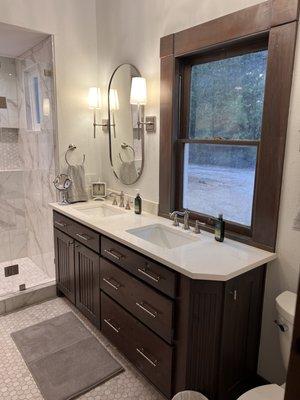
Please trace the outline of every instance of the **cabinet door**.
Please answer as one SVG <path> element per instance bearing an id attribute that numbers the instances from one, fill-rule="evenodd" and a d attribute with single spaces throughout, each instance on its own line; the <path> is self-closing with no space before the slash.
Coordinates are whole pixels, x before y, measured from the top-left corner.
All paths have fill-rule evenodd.
<path id="1" fill-rule="evenodd" d="M 241 394 L 239 391 L 243 387 L 246 382 L 252 379 L 255 383 L 257 367 L 261 325 L 262 305 L 263 300 L 265 268 L 259 267 L 227 282 L 225 288 L 222 345 L 220 364 L 220 370 L 222 373 L 220 376 L 221 399 L 230 399 Z"/>
<path id="2" fill-rule="evenodd" d="M 76 286 L 76 307 L 98 328 L 100 328 L 100 259 L 99 255 L 75 241 L 75 264 Z"/>
<path id="3" fill-rule="evenodd" d="M 75 304 L 75 282 L 74 259 L 74 240 L 67 235 L 60 231 L 54 228 L 55 254 L 55 261 L 56 271 L 57 287 L 71 302 Z"/>

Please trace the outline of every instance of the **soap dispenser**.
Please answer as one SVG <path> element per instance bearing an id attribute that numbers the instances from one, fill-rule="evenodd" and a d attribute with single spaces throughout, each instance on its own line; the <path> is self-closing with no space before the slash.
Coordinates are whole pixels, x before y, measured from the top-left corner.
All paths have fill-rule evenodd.
<path id="1" fill-rule="evenodd" d="M 221 214 L 220 213 L 217 219 L 215 219 L 215 240 L 219 242 L 223 242 L 224 241 L 225 229 L 225 222 L 223 219 L 223 215 Z"/>
<path id="2" fill-rule="evenodd" d="M 139 193 L 139 189 L 136 190 L 137 194 L 134 201 L 134 210 L 136 214 L 141 214 L 142 212 L 142 198 L 141 198 Z"/>

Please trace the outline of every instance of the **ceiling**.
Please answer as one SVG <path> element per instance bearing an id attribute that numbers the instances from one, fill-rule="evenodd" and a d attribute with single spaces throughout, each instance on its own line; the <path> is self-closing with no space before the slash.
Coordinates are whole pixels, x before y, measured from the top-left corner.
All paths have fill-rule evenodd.
<path id="1" fill-rule="evenodd" d="M 3 56 L 15 58 L 23 54 L 23 53 L 37 44 L 50 35 L 44 33 L 33 31 L 23 28 L 3 23 L 0 22 L 0 55 Z"/>

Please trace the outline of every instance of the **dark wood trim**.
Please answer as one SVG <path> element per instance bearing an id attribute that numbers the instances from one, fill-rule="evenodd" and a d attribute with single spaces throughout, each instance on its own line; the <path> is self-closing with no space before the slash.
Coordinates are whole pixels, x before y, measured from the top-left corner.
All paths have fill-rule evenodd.
<path id="1" fill-rule="evenodd" d="M 160 171 L 168 169 L 169 173 L 160 175 L 159 190 L 162 195 L 160 201 L 160 210 L 166 212 L 174 207 L 174 198 L 173 194 L 174 186 L 174 168 L 170 167 L 175 163 L 174 152 L 174 116 L 173 109 L 176 108 L 175 102 L 177 90 L 175 79 L 175 58 L 171 55 L 161 58 L 161 90 L 160 113 Z"/>
<path id="2" fill-rule="evenodd" d="M 298 0 L 270 0 L 238 11 L 184 30 L 176 33 L 174 37 L 174 53 L 175 57 L 198 52 L 206 48 L 222 43 L 234 41 L 240 38 L 255 35 L 260 32 L 269 31 L 272 27 L 298 20 L 299 14 Z"/>
<path id="3" fill-rule="evenodd" d="M 212 140 L 204 139 L 178 139 L 177 142 L 182 143 L 206 144 L 223 145 L 252 146 L 259 146 L 260 142 L 261 141 L 255 140 L 236 140 L 216 139 L 210 139 Z"/>
<path id="4" fill-rule="evenodd" d="M 289 365 L 287 377 L 285 396 L 285 400 L 294 400 L 299 399 L 300 395 L 300 378 L 299 380 L 300 374 L 300 282 L 299 280 L 296 311 L 294 323 L 294 328 Z"/>
<path id="5" fill-rule="evenodd" d="M 274 27 L 283 24 L 295 21 L 299 19 L 299 1 L 297 0 L 272 0 L 271 3 L 271 26 Z"/>
<path id="6" fill-rule="evenodd" d="M 174 53 L 174 34 L 172 34 L 161 38 L 160 45 L 160 58 L 165 57 Z"/>
<path id="7" fill-rule="evenodd" d="M 279 210 L 286 136 L 289 113 L 290 97 L 293 75 L 294 56 L 295 50 L 298 22 L 288 23 L 271 29 L 269 37 L 269 51 L 267 73 L 265 91 L 261 144 L 258 165 L 259 174 L 257 174 L 255 206 L 253 212 L 253 240 L 264 245 L 270 246 L 275 249 Z"/>
<path id="8" fill-rule="evenodd" d="M 182 170 L 183 158 L 181 146 L 186 142 L 203 143 L 201 139 L 187 139 L 188 122 L 183 119 L 182 114 L 187 115 L 188 99 L 184 97 L 180 105 L 179 84 L 182 80 L 182 93 L 189 82 L 189 66 L 194 61 L 190 59 L 206 61 L 212 56 L 217 58 L 221 54 L 226 55 L 248 46 L 261 46 L 268 43 L 268 61 L 262 133 L 262 139 L 258 148 L 258 157 L 257 166 L 259 173 L 255 185 L 252 228 L 245 227 L 230 223 L 226 226 L 233 232 L 227 230 L 227 236 L 248 244 L 271 251 L 275 251 L 282 175 L 291 86 L 292 85 L 294 58 L 299 13 L 298 0 L 270 0 L 260 4 L 174 34 L 161 39 L 161 106 L 160 173 L 160 196 L 159 215 L 166 216 L 176 208 L 181 207 L 182 201 Z M 206 143 L 231 144 L 229 141 L 219 140 Z M 195 213 L 195 217 L 207 223 L 207 219 Z M 257 145 L 256 141 L 248 141 L 248 145 Z M 232 144 L 239 144 L 235 140 Z M 173 48 L 175 54 L 171 54 Z"/>

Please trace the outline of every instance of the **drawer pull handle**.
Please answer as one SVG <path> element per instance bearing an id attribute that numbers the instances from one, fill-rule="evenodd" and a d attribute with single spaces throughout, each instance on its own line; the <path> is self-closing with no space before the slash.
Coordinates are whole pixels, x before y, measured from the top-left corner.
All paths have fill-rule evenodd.
<path id="1" fill-rule="evenodd" d="M 141 303 L 136 302 L 136 306 L 137 306 L 142 310 L 153 318 L 156 318 L 158 313 L 156 312 L 158 311 L 154 311 L 150 310 L 149 309 L 143 302 Z"/>
<path id="2" fill-rule="evenodd" d="M 105 249 L 104 252 L 107 253 L 107 254 L 115 259 L 120 260 L 123 258 L 125 258 L 125 256 L 113 249 Z"/>
<path id="3" fill-rule="evenodd" d="M 157 284 L 160 281 L 161 277 L 157 275 L 155 275 L 147 270 L 143 267 L 139 267 L 138 269 L 138 273 L 139 272 L 150 279 L 156 282 Z"/>
<path id="4" fill-rule="evenodd" d="M 60 227 L 67 227 L 67 225 L 68 224 L 64 223 L 57 221 L 53 222 L 56 223 L 54 224 Z"/>
<path id="5" fill-rule="evenodd" d="M 112 324 L 110 319 L 104 319 L 104 322 L 117 333 L 119 333 L 120 329 L 120 328 L 115 326 Z"/>
<path id="6" fill-rule="evenodd" d="M 76 233 L 76 236 L 81 239 L 87 242 L 88 241 L 92 239 L 92 238 L 87 235 Z"/>
<path id="7" fill-rule="evenodd" d="M 112 283 L 110 279 L 104 278 L 103 277 L 103 281 L 113 288 L 114 290 L 118 290 L 119 289 L 121 285 L 118 282 Z"/>
<path id="8" fill-rule="evenodd" d="M 150 358 L 144 353 L 144 349 L 142 347 L 141 349 L 137 348 L 136 349 L 137 353 L 141 355 L 146 361 L 154 367 L 157 367 L 158 363 L 158 361 L 156 360 L 151 360 L 151 358 Z"/>

